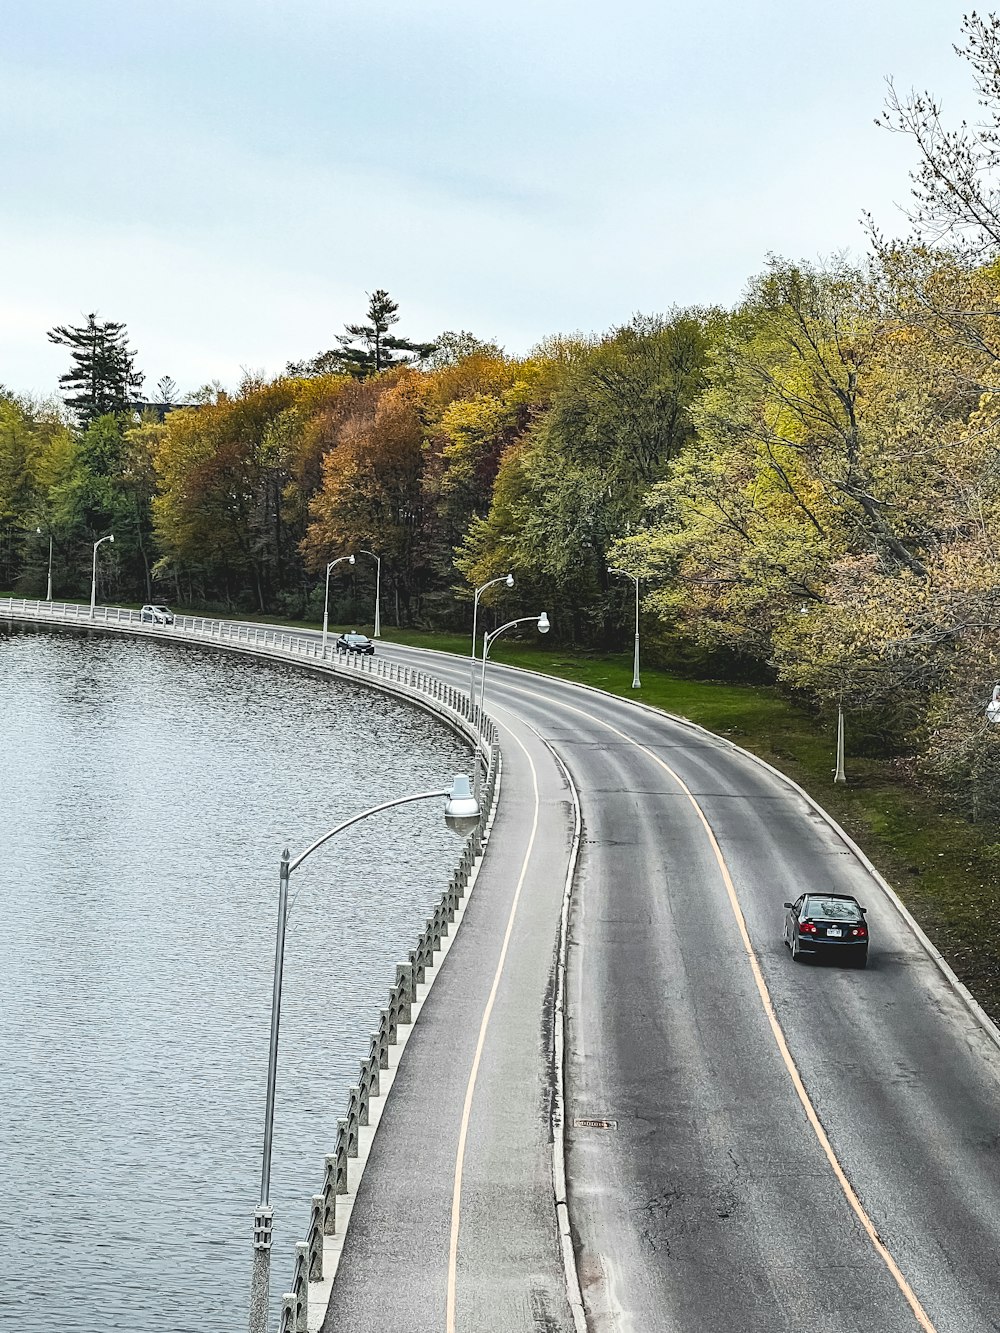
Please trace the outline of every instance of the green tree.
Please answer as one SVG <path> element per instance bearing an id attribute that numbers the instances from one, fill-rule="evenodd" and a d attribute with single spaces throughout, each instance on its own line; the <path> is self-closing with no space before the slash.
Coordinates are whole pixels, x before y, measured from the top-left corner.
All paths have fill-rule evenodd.
<path id="1" fill-rule="evenodd" d="M 435 351 L 435 343 L 419 343 L 393 335 L 389 331 L 399 320 L 398 305 L 383 288 L 370 294 L 367 312 L 367 323 L 346 324 L 344 334 L 337 336 L 338 347 L 318 354 L 308 362 L 290 363 L 287 368 L 290 375 L 305 376 L 348 373 L 358 378 L 366 378 L 397 365 L 423 361 Z"/>
<path id="2" fill-rule="evenodd" d="M 68 407 L 74 411 L 81 426 L 86 427 L 97 418 L 109 414 L 122 415 L 136 403 L 144 376 L 135 370 L 135 352 L 129 347 L 125 324 L 112 321 L 102 321 L 92 312 L 84 326 L 58 326 L 47 333 L 49 341 L 70 349 L 71 369 L 58 377 L 65 390 L 64 397 Z"/>

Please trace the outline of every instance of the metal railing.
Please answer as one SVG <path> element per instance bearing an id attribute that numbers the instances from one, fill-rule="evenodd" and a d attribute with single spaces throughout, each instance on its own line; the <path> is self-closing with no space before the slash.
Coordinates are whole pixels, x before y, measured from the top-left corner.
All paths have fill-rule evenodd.
<path id="1" fill-rule="evenodd" d="M 410 1025 L 418 986 L 423 983 L 460 909 L 476 863 L 482 851 L 495 804 L 501 756 L 493 733 L 491 756 L 484 785 L 480 823 L 470 837 L 446 889 L 405 963 L 397 963 L 395 984 L 389 988 L 386 1007 L 381 1009 L 378 1027 L 371 1035 L 368 1055 L 360 1061 L 358 1082 L 349 1088 L 346 1117 L 338 1119 L 333 1151 L 325 1157 L 322 1191 L 313 1196 L 306 1240 L 298 1243 L 291 1287 L 282 1297 L 279 1333 L 308 1333 L 310 1285 L 324 1280 L 324 1238 L 337 1234 L 337 1205 L 348 1193 L 348 1161 L 358 1157 L 360 1129 L 368 1125 L 371 1100 L 380 1095 L 380 1074 L 389 1068 L 389 1049 L 399 1041 L 400 1029 Z"/>
<path id="2" fill-rule="evenodd" d="M 324 1237 L 337 1235 L 337 1204 L 348 1192 L 348 1160 L 358 1156 L 360 1127 L 368 1125 L 371 1099 L 379 1096 L 380 1072 L 389 1069 L 389 1048 L 397 1044 L 401 1029 L 410 1025 L 416 994 L 458 913 L 492 825 L 502 764 L 496 726 L 487 715 L 478 716 L 467 693 L 425 672 L 386 659 L 328 650 L 324 658 L 319 638 L 282 629 L 227 622 L 205 617 L 178 616 L 168 625 L 144 621 L 139 611 L 113 607 L 97 607 L 91 618 L 89 606 L 0 597 L 0 621 L 62 624 L 148 636 L 173 642 L 208 643 L 230 650 L 303 665 L 345 678 L 359 679 L 401 697 L 417 701 L 454 725 L 481 752 L 486 765 L 478 824 L 470 835 L 448 885 L 405 963 L 399 963 L 366 1058 L 361 1059 L 358 1082 L 349 1088 L 347 1116 L 339 1120 L 332 1152 L 326 1156 L 322 1191 L 313 1196 L 306 1241 L 298 1241 L 291 1288 L 282 1297 L 279 1333 L 308 1333 L 309 1284 L 324 1280 Z"/>
<path id="3" fill-rule="evenodd" d="M 434 705 L 433 710 L 444 714 L 476 746 L 481 746 L 483 762 L 490 763 L 490 747 L 496 737 L 486 717 L 481 737 L 468 694 L 428 673 L 371 655 L 340 651 L 328 644 L 325 655 L 318 635 L 297 633 L 287 629 L 225 621 L 207 617 L 178 615 L 170 625 L 143 620 L 140 611 L 99 605 L 91 616 L 89 606 L 8 597 L 0 599 L 0 620 L 25 621 L 122 632 L 180 642 L 206 643 L 310 666 L 320 666 L 329 673 L 355 679 L 359 677 L 399 695 Z"/>

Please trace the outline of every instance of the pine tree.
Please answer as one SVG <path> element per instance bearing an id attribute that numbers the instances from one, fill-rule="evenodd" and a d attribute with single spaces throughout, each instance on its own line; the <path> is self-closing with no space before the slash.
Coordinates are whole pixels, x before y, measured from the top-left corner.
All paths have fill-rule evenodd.
<path id="1" fill-rule="evenodd" d="M 137 399 L 144 376 L 135 370 L 135 351 L 129 347 L 125 324 L 112 321 L 101 321 L 91 312 L 85 326 L 57 326 L 46 334 L 51 342 L 71 349 L 72 368 L 58 378 L 65 388 L 64 397 L 67 405 L 75 411 L 80 425 L 85 428 L 98 417 L 108 414 L 125 414 Z"/>
<path id="2" fill-rule="evenodd" d="M 333 373 L 347 373 L 363 379 L 396 365 L 423 361 L 436 349 L 434 343 L 419 343 L 391 335 L 388 330 L 398 322 L 398 305 L 383 288 L 370 294 L 367 312 L 368 322 L 345 325 L 345 334 L 337 336 L 338 348 L 328 350 L 303 363 L 289 363 L 288 372 L 294 375 L 315 375 Z"/>

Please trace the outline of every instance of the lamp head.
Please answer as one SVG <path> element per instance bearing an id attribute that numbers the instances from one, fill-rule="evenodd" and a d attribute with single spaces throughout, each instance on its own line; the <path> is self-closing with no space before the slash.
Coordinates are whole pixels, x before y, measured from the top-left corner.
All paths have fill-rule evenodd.
<path id="1" fill-rule="evenodd" d="M 455 774 L 445 809 L 446 825 L 460 836 L 466 836 L 472 832 L 478 824 L 480 816 L 480 808 L 472 792 L 468 776 L 464 774 Z"/>
<path id="2" fill-rule="evenodd" d="M 109 534 L 108 539 L 111 543 L 114 543 L 115 539 L 114 534 Z"/>
<path id="3" fill-rule="evenodd" d="M 505 580 L 506 586 L 510 588 L 514 586 L 514 577 L 512 573 L 508 573 Z"/>
<path id="4" fill-rule="evenodd" d="M 36 526 L 36 533 L 40 535 L 42 532 L 42 530 L 40 526 Z"/>
<path id="5" fill-rule="evenodd" d="M 537 627 L 539 632 L 544 634 L 550 631 L 550 623 L 547 616 L 547 612 L 543 611 L 538 618 Z"/>
<path id="6" fill-rule="evenodd" d="M 357 562 L 356 561 L 354 554 L 350 554 L 348 558 L 348 562 L 353 565 Z"/>

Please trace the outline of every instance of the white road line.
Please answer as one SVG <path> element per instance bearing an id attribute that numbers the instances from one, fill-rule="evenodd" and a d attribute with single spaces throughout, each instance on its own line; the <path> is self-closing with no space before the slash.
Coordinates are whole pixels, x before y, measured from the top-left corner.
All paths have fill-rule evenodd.
<path id="1" fill-rule="evenodd" d="M 842 1167 L 830 1142 L 792 1056 L 750 938 L 746 923 L 726 861 L 713 829 L 699 802 L 678 774 L 659 756 L 611 723 L 574 705 L 560 702 L 559 706 L 605 728 L 642 753 L 670 776 L 691 803 L 707 835 L 720 871 L 762 1004 L 782 1059 L 807 1118 L 849 1204 L 908 1304 L 923 1333 L 936 1333 L 936 1329 L 910 1285 L 882 1240 Z M 551 699 L 524 688 L 512 691 L 543 702 L 551 708 Z"/>
<path id="2" fill-rule="evenodd" d="M 477 1078 L 488 1029 L 507 955 L 516 915 L 538 827 L 540 804 L 537 771 L 529 753 L 518 737 L 505 728 L 524 754 L 531 772 L 534 803 L 533 819 L 528 843 L 524 854 L 493 981 L 483 1014 L 467 1087 L 461 1120 L 453 1186 L 447 1284 L 446 1325 L 447 1333 L 455 1333 L 458 1243 L 461 1218 L 461 1198 L 466 1144 Z"/>

